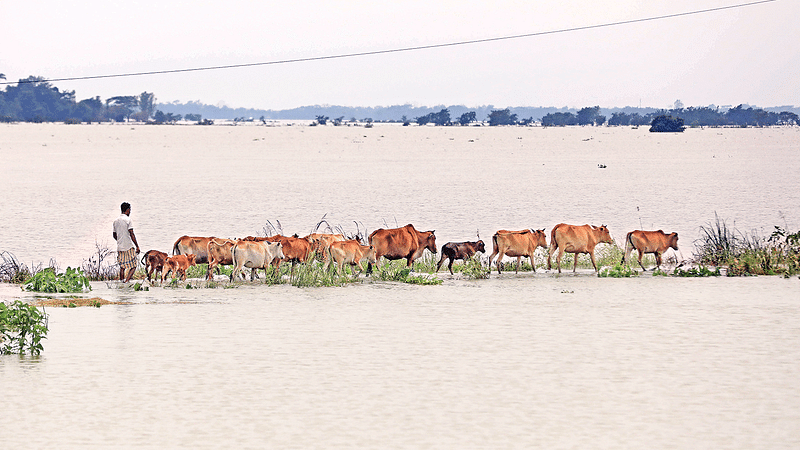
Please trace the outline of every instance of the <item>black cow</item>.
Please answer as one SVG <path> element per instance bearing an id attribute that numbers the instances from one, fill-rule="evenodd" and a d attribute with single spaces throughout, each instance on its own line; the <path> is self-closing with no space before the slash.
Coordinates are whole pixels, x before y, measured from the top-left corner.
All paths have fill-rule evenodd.
<path id="1" fill-rule="evenodd" d="M 452 275 L 453 273 L 452 267 L 454 260 L 465 260 L 471 257 L 478 251 L 485 253 L 485 246 L 483 241 L 481 240 L 475 242 L 464 242 L 456 243 L 450 242 L 442 246 L 441 253 L 441 257 L 437 265 L 437 273 L 446 259 L 449 259 L 448 269 Z"/>

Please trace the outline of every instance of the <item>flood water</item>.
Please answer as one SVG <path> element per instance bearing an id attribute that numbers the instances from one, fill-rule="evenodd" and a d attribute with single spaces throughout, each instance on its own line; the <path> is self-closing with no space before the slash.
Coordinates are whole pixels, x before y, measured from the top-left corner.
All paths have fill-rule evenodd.
<path id="1" fill-rule="evenodd" d="M 245 285 L 232 289 L 172 289 L 155 287 L 144 293 L 96 282 L 90 295 L 126 304 L 89 308 L 48 308 L 50 330 L 41 357 L 0 356 L 3 446 L 11 448 L 728 448 L 798 448 L 800 438 L 800 280 L 775 277 L 691 279 L 644 276 L 633 279 L 600 279 L 586 269 L 576 274 L 508 273 L 485 280 L 467 280 L 442 273 L 440 287 L 373 282 L 338 288 Z M 60 267 L 75 266 L 91 256 L 96 244 L 112 246 L 111 225 L 123 200 L 132 203 L 134 227 L 142 249 L 167 250 L 183 234 L 231 237 L 259 234 L 268 220 L 287 233 L 309 234 L 322 217 L 350 232 L 412 223 L 420 230 L 436 229 L 437 243 L 489 238 L 496 229 L 550 228 L 559 222 L 606 224 L 619 242 L 631 229 L 661 229 L 681 235 L 679 259 L 690 257 L 699 228 L 718 216 L 742 231 L 769 234 L 775 224 L 800 230 L 800 196 L 796 187 L 800 164 L 800 129 L 690 129 L 681 134 L 653 134 L 642 128 L 510 128 L 238 126 L 49 125 L 0 125 L 0 188 L 0 247 L 28 265 L 55 258 Z M 0 300 L 33 299 L 14 285 L 0 284 Z"/>

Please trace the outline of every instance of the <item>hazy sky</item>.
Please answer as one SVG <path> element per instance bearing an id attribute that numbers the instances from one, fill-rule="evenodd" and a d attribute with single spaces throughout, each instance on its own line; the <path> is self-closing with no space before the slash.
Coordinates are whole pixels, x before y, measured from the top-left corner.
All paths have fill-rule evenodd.
<path id="1" fill-rule="evenodd" d="M 61 90 L 75 90 L 77 99 L 153 92 L 159 102 L 188 101 L 265 109 L 283 109 L 307 105 L 384 106 L 409 103 L 417 106 L 454 105 L 606 107 L 638 106 L 669 107 L 679 98 L 686 106 L 749 104 L 762 107 L 800 104 L 800 0 L 778 0 L 770 3 L 655 21 L 476 44 L 352 58 L 185 73 L 93 80 L 53 82 Z M 346 2 L 266 1 L 41 0 L 37 1 L 3 1 L 0 5 L 0 70 L 10 82 L 34 74 L 48 79 L 253 63 L 383 50 L 567 29 L 740 4 L 748 0 L 600 1 L 596 0 L 526 1 L 350 1 Z"/>

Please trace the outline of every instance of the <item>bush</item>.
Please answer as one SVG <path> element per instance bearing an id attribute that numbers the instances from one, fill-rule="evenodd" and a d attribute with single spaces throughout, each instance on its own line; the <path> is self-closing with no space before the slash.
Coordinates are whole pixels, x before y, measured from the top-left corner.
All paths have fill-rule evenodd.
<path id="1" fill-rule="evenodd" d="M 0 354 L 9 354 L 14 353 L 23 354 L 27 351 L 32 355 L 38 355 L 43 349 L 41 341 L 46 338 L 48 327 L 48 316 L 43 311 L 39 311 L 35 306 L 29 305 L 19 300 L 17 300 L 10 304 L 0 303 Z"/>

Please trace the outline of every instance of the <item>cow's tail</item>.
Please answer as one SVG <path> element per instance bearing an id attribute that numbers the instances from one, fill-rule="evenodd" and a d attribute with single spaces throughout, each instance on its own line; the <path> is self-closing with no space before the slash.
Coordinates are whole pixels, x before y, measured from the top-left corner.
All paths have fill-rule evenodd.
<path id="1" fill-rule="evenodd" d="M 175 241 L 172 251 L 173 255 L 179 255 L 181 254 L 180 250 L 179 245 L 182 239 L 183 238 L 179 238 L 179 239 Z"/>
<path id="2" fill-rule="evenodd" d="M 629 250 L 635 248 L 635 247 L 632 241 L 632 236 L 633 232 L 628 232 L 626 236 L 625 242 L 623 248 L 623 257 L 621 262 L 621 266 L 625 264 L 626 260 Z"/>

